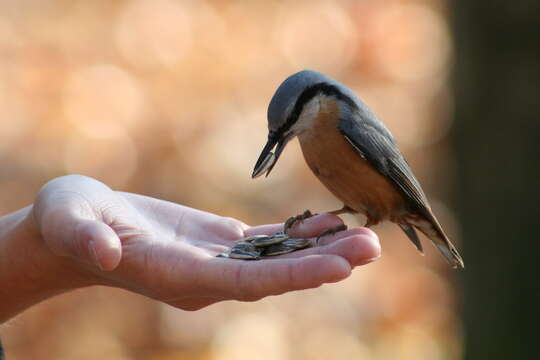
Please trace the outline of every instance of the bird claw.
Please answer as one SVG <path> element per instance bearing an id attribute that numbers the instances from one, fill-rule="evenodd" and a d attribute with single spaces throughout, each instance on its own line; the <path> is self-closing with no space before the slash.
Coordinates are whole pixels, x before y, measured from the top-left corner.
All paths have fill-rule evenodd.
<path id="1" fill-rule="evenodd" d="M 304 213 L 291 217 L 285 222 L 283 232 L 288 235 L 288 231 L 298 222 L 301 222 L 308 218 L 309 218 L 314 216 L 318 214 L 314 214 L 309 210 L 305 210 Z"/>
<path id="2" fill-rule="evenodd" d="M 344 231 L 348 229 L 347 225 L 343 224 L 338 225 L 338 226 L 331 228 L 325 230 L 318 235 L 315 241 L 315 242 L 318 246 L 318 243 L 320 239 L 321 238 L 328 235 L 333 235 L 337 233 L 338 232 Z"/>

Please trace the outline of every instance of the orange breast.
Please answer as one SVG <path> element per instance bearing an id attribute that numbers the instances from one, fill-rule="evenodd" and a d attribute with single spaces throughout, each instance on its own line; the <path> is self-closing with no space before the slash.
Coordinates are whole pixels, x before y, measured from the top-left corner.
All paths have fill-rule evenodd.
<path id="1" fill-rule="evenodd" d="M 323 184 L 339 199 L 349 207 L 372 218 L 375 222 L 400 216 L 405 208 L 402 196 L 391 182 L 373 168 L 368 161 L 362 158 L 338 130 L 338 106 L 334 99 L 321 97 L 321 109 L 312 126 L 299 135 L 299 139 L 304 157 L 310 168 Z"/>

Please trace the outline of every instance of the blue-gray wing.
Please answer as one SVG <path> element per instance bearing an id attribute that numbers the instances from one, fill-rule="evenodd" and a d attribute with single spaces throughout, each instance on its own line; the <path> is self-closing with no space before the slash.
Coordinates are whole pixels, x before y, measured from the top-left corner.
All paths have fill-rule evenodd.
<path id="1" fill-rule="evenodd" d="M 380 173 L 389 179 L 407 199 L 412 211 L 416 211 L 430 219 L 432 217 L 429 204 L 423 191 L 408 164 L 400 152 L 396 143 L 389 131 L 370 113 L 363 113 L 352 112 L 346 114 L 340 120 L 338 127 L 343 136 L 347 139 L 360 155 L 365 159 Z M 360 121 L 360 116 L 365 116 L 370 118 L 365 118 Z"/>
<path id="2" fill-rule="evenodd" d="M 361 156 L 365 159 L 380 173 L 389 179 L 402 194 L 405 198 L 409 214 L 403 219 L 403 223 L 399 225 L 421 252 L 423 250 L 414 228 L 418 229 L 428 236 L 453 267 L 464 267 L 463 260 L 444 232 L 431 210 L 426 197 L 412 171 L 400 152 L 391 134 L 362 103 L 358 102 L 358 108 L 351 111 L 343 111 L 338 126 L 339 130 Z"/>

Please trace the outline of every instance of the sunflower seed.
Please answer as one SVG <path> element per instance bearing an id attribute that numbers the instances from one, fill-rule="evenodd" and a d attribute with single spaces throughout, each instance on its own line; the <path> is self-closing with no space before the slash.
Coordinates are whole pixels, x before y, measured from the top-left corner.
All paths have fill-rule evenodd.
<path id="1" fill-rule="evenodd" d="M 267 239 L 268 239 L 271 237 L 267 235 L 252 235 L 237 241 L 237 243 L 247 242 L 250 243 L 256 240 L 264 241 L 262 240 Z"/>
<path id="2" fill-rule="evenodd" d="M 260 254 L 257 252 L 252 252 L 240 250 L 241 249 L 236 249 L 232 248 L 228 254 L 229 258 L 235 259 L 252 260 L 256 260 L 260 259 Z"/>
<path id="3" fill-rule="evenodd" d="M 271 245 L 265 248 L 263 252 L 262 253 L 263 256 L 275 256 L 284 254 L 292 252 L 296 250 L 294 247 L 287 246 L 282 244 L 277 244 L 275 245 Z"/>
<path id="4" fill-rule="evenodd" d="M 256 260 L 265 257 L 276 256 L 292 252 L 315 245 L 311 239 L 299 238 L 289 238 L 289 236 L 282 231 L 281 231 L 271 235 L 252 235 L 240 240 L 236 241 L 232 247 L 227 251 L 217 255 L 219 257 L 247 260 Z"/>
<path id="5" fill-rule="evenodd" d="M 272 245 L 278 244 L 288 239 L 288 236 L 284 234 L 275 234 L 266 238 L 261 238 L 254 240 L 251 242 L 254 246 L 259 247 L 266 247 Z"/>
<path id="6" fill-rule="evenodd" d="M 253 174 L 253 178 L 254 178 L 258 177 L 264 173 L 274 164 L 275 160 L 275 155 L 273 152 L 269 152 L 266 156 L 263 162 L 257 170 L 257 172 Z"/>
<path id="7" fill-rule="evenodd" d="M 232 249 L 233 249 L 250 252 L 259 252 L 255 246 L 251 243 L 247 242 L 239 242 L 234 245 L 233 245 Z"/>
<path id="8" fill-rule="evenodd" d="M 290 238 L 282 242 L 282 245 L 286 246 L 291 247 L 297 250 L 303 249 L 312 245 L 312 241 L 310 239 L 296 238 Z"/>

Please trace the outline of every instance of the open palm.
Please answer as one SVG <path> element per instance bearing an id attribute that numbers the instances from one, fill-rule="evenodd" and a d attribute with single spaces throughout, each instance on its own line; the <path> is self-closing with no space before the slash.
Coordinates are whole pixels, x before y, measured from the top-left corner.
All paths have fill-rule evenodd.
<path id="1" fill-rule="evenodd" d="M 282 229 L 283 224 L 265 225 L 251 227 L 235 219 L 220 216 L 165 201 L 139 195 L 114 191 L 98 181 L 82 176 L 67 176 L 51 181 L 41 190 L 33 209 L 34 218 L 45 243 L 54 254 L 73 270 L 72 274 L 87 284 L 99 284 L 124 288 L 159 300 L 183 309 L 195 310 L 216 302 L 231 299 L 251 301 L 289 291 L 317 287 L 324 283 L 339 281 L 349 275 L 352 267 L 368 263 L 381 254 L 376 234 L 365 228 L 352 229 L 321 239 L 319 246 L 269 259 L 257 261 L 245 261 L 214 257 L 228 248 L 235 241 L 252 234 L 272 234 Z M 298 237 L 313 237 L 326 229 L 340 224 L 341 220 L 336 216 L 324 214 L 306 220 L 291 230 L 292 235 Z"/>

